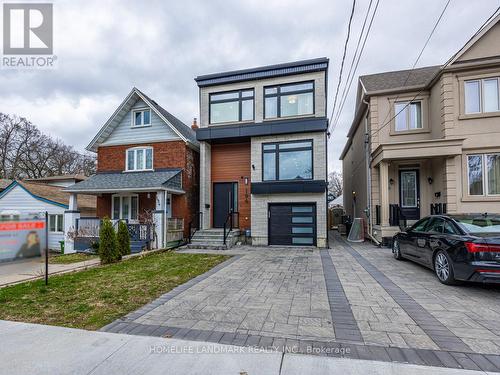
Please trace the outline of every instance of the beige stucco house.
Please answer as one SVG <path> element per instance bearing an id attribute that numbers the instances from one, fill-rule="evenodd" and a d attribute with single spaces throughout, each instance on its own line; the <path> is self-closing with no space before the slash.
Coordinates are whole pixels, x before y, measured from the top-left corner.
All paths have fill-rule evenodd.
<path id="1" fill-rule="evenodd" d="M 500 213 L 500 14 L 486 24 L 473 38 L 444 65 L 369 75 L 359 77 L 355 117 L 348 134 L 348 140 L 340 158 L 343 162 L 344 184 L 344 206 L 349 216 L 365 218 L 367 235 L 381 241 L 389 239 L 399 230 L 399 223 L 410 223 L 432 213 Z"/>

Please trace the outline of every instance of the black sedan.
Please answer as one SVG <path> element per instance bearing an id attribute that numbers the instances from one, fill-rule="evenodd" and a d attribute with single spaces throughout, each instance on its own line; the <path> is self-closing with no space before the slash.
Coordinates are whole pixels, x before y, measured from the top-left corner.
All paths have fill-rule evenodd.
<path id="1" fill-rule="evenodd" d="M 419 263 L 434 270 L 440 282 L 447 284 L 453 284 L 457 281 L 467 281 L 487 283 L 500 283 L 500 215 L 484 214 L 480 215 L 464 215 L 460 216 L 444 215 L 435 215 L 426 217 L 418 221 L 412 226 L 397 234 L 393 238 L 392 251 L 395 258 L 399 260 L 405 258 Z"/>

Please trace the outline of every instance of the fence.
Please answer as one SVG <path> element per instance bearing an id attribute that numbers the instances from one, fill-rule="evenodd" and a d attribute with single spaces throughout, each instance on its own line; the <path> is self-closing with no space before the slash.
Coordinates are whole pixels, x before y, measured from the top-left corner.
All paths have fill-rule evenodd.
<path id="1" fill-rule="evenodd" d="M 167 243 L 177 241 L 182 241 L 184 237 L 184 219 L 182 218 L 167 218 L 166 223 L 166 241 Z"/>

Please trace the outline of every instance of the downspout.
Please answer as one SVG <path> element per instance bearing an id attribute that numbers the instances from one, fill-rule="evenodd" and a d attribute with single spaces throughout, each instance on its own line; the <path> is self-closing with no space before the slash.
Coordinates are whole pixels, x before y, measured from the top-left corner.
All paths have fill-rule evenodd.
<path id="1" fill-rule="evenodd" d="M 368 126 L 368 121 L 365 116 L 365 155 L 366 165 L 367 187 L 367 194 L 368 226 L 368 237 L 380 247 L 380 243 L 373 235 L 372 209 L 371 182 L 371 156 L 370 147 L 371 141 Z M 369 102 L 362 98 L 363 103 L 369 107 Z"/>
<path id="2" fill-rule="evenodd" d="M 168 220 L 167 215 L 167 202 L 168 190 L 165 189 L 164 192 L 164 215 L 162 215 L 163 217 L 163 229 L 162 231 L 164 248 L 167 244 L 167 220 Z"/>

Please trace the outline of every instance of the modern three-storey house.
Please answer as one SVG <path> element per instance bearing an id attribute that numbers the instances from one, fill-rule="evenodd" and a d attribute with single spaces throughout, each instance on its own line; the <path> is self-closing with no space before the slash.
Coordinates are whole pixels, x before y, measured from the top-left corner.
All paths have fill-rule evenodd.
<path id="1" fill-rule="evenodd" d="M 197 130 L 197 139 L 200 143 L 200 204 L 202 228 L 206 229 L 232 227 L 245 232 L 254 245 L 291 245 L 324 247 L 327 243 L 326 202 L 327 156 L 327 80 L 328 58 L 319 58 L 309 60 L 199 76 L 195 80 L 199 87 L 200 109 L 200 126 Z"/>

